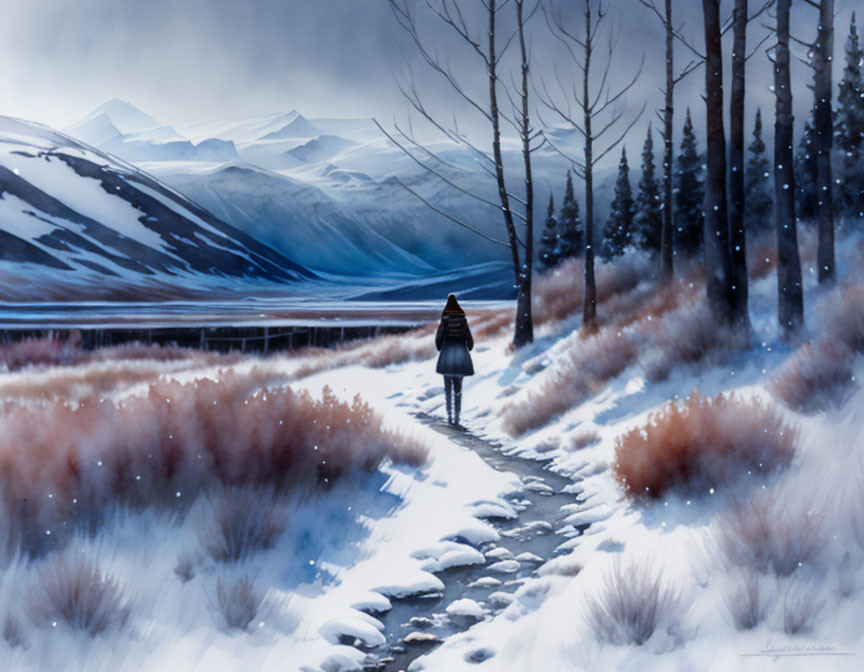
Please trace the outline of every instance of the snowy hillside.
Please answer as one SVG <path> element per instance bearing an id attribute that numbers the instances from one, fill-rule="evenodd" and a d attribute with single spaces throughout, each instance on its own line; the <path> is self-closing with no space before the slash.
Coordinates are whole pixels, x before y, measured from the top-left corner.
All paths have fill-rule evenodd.
<path id="1" fill-rule="evenodd" d="M 0 116 L 0 253 L 5 273 L 21 273 L 63 285 L 97 280 L 102 284 L 145 284 L 157 282 L 187 288 L 217 286 L 220 278 L 242 278 L 282 283 L 313 278 L 314 273 L 223 221 L 140 170 L 41 125 Z M 131 114 L 109 121 L 103 115 L 92 118 L 86 126 L 93 138 L 115 126 L 140 132 L 144 123 L 140 116 Z"/>
<path id="2" fill-rule="evenodd" d="M 137 164 L 229 222 L 314 270 L 342 275 L 425 274 L 507 259 L 507 249 L 493 244 L 479 244 L 476 235 L 436 214 L 399 183 L 407 184 L 438 207 L 455 214 L 489 236 L 501 237 L 502 223 L 496 210 L 452 188 L 430 175 L 384 137 L 371 119 L 310 119 L 295 111 L 234 120 L 210 122 L 176 130 L 166 127 L 128 103 L 113 100 L 67 130 L 72 135 L 93 141 L 101 149 Z M 494 201 L 496 187 L 477 166 L 478 156 L 470 148 L 440 141 L 429 147 L 441 161 L 436 168 L 463 187 Z M 550 192 L 563 193 L 567 161 L 547 147 L 535 155 L 536 202 L 545 204 Z M 505 160 L 520 166 L 520 149 L 516 143 L 504 143 Z M 601 210 L 612 194 L 600 187 L 596 198 Z M 562 133 L 561 145 L 566 146 L 566 133 Z"/>

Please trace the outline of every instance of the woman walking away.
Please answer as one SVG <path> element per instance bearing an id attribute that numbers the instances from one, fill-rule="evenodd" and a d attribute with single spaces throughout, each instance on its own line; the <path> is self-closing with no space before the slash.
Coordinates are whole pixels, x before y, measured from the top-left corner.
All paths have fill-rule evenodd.
<path id="1" fill-rule="evenodd" d="M 462 394 L 462 377 L 475 374 L 469 351 L 473 349 L 474 342 L 465 315 L 454 294 L 449 294 L 436 335 L 436 348 L 440 351 L 436 372 L 444 376 L 448 423 L 459 426 Z"/>

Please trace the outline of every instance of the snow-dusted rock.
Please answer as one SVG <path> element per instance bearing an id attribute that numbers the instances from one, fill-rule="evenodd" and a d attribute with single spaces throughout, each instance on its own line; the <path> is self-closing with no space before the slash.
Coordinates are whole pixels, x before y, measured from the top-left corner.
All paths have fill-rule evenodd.
<path id="1" fill-rule="evenodd" d="M 488 568 L 490 572 L 498 572 L 503 574 L 514 573 L 519 571 L 521 567 L 520 563 L 515 560 L 503 560 L 492 564 Z"/>
<path id="2" fill-rule="evenodd" d="M 455 601 L 448 605 L 445 611 L 449 616 L 464 617 L 476 619 L 480 619 L 485 615 L 486 611 L 480 604 L 473 600 L 467 598 L 463 598 Z"/>
<path id="3" fill-rule="evenodd" d="M 362 642 L 367 647 L 372 648 L 385 644 L 386 640 L 376 625 L 362 618 L 346 616 L 330 620 L 319 628 L 319 633 L 332 644 L 338 644 L 343 637 L 353 638 Z"/>

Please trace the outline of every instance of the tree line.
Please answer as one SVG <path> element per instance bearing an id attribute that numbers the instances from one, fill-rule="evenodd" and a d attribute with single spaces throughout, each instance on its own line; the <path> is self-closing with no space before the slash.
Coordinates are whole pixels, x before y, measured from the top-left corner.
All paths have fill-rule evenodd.
<path id="1" fill-rule="evenodd" d="M 864 56 L 853 13 L 845 48 L 844 67 L 834 106 L 832 74 L 834 27 L 834 0 L 803 0 L 800 11 L 815 12 L 816 33 L 810 41 L 790 34 L 791 0 L 766 0 L 751 12 L 747 0 L 735 0 L 731 16 L 721 17 L 720 0 L 702 0 L 703 45 L 695 45 L 685 37 L 671 0 L 638 0 L 664 27 L 664 106 L 660 110 L 661 170 L 657 173 L 652 124 L 643 147 L 640 178 L 634 193 L 626 151 L 621 150 L 614 197 L 606 223 L 595 237 L 595 166 L 624 140 L 642 114 L 626 106 L 626 96 L 642 73 L 641 63 L 619 88 L 611 87 L 617 29 L 610 25 L 609 13 L 613 0 L 580 0 L 557 12 L 539 0 L 479 0 L 480 13 L 466 10 L 458 0 L 389 0 L 397 21 L 411 37 L 430 73 L 445 83 L 464 107 L 448 121 L 429 110 L 413 75 L 399 84 L 412 110 L 451 141 L 468 147 L 489 177 L 497 198 L 471 192 L 447 173 L 447 163 L 415 139 L 411 128 L 380 129 L 412 159 L 452 188 L 496 210 L 503 221 L 503 238 L 487 235 L 471 223 L 427 200 L 410 185 L 402 185 L 444 218 L 510 250 L 517 294 L 514 347 L 532 342 L 531 283 L 535 265 L 543 273 L 569 258 L 585 259 L 583 330 L 596 327 L 595 255 L 611 261 L 635 248 L 655 254 L 661 282 L 674 278 L 676 256 L 702 257 L 706 268 L 706 300 L 720 323 L 748 327 L 747 236 L 773 228 L 777 239 L 778 321 L 785 335 L 793 335 L 803 322 L 803 298 L 797 228 L 801 220 L 814 220 L 818 228 L 818 274 L 820 285 L 835 281 L 834 234 L 837 220 L 864 218 Z M 744 130 L 747 63 L 762 52 L 773 63 L 774 155 L 768 158 L 761 110 L 755 110 L 752 138 L 746 149 Z M 561 206 L 556 214 L 554 196 L 550 196 L 536 254 L 534 250 L 533 153 L 545 145 L 569 163 Z M 704 153 L 687 108 L 677 155 L 673 147 L 674 91 L 678 83 L 702 67 L 706 110 Z M 808 47 L 806 62 L 812 70 L 813 109 L 795 151 L 790 41 Z M 563 44 L 572 62 L 569 80 L 559 72 L 534 72 L 530 40 L 539 31 Z M 439 50 L 434 33 L 424 33 L 416 14 L 418 5 L 459 37 L 474 61 L 459 60 L 465 70 L 455 70 Z M 507 180 L 501 145 L 504 131 L 520 138 L 522 180 Z M 582 155 L 576 156 L 547 132 L 550 119 L 582 138 Z M 475 138 L 460 129 L 460 114 L 473 114 L 488 131 Z M 748 47 L 748 27 L 763 14 L 764 36 Z M 731 94 L 724 95 L 723 66 L 731 61 Z M 584 220 L 575 193 L 573 177 L 583 183 Z M 487 93 L 470 88 L 480 72 L 487 81 Z M 676 69 L 676 53 L 687 53 L 686 66 Z M 731 52 L 724 40 L 732 33 Z"/>

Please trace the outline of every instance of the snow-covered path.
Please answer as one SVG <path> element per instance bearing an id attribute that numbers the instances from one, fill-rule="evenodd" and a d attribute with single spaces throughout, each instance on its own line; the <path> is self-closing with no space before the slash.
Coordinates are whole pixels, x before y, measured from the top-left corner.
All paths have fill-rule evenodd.
<path id="1" fill-rule="evenodd" d="M 416 413 L 417 419 L 465 450 L 473 451 L 495 470 L 514 474 L 523 484 L 523 489 L 506 496 L 509 506 L 490 501 L 482 517 L 494 525 L 500 535 L 498 542 L 486 542 L 474 546 L 482 555 L 475 564 L 448 567 L 444 561 L 437 574 L 444 584 L 443 591 L 393 602 L 393 608 L 385 615 L 377 617 L 385 624 L 386 645 L 376 649 L 377 662 L 364 669 L 394 672 L 407 669 L 410 663 L 452 634 L 465 630 L 477 621 L 500 611 L 514 600 L 514 593 L 529 577 L 536 576 L 536 570 L 543 562 L 560 553 L 559 546 L 566 539 L 579 534 L 581 530 L 561 523 L 568 513 L 566 507 L 578 503 L 573 481 L 545 469 L 547 463 L 503 454 L 497 445 L 476 436 L 463 428 L 451 427 L 440 418 L 424 413 Z M 470 653 L 473 662 L 481 662 L 493 654 L 481 648 Z M 469 541 L 458 537 L 452 540 L 465 544 Z"/>

